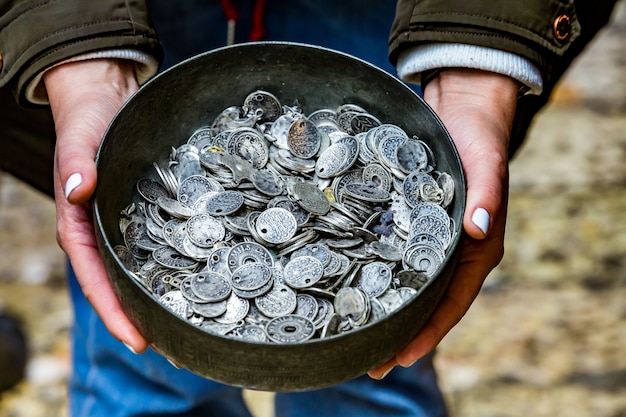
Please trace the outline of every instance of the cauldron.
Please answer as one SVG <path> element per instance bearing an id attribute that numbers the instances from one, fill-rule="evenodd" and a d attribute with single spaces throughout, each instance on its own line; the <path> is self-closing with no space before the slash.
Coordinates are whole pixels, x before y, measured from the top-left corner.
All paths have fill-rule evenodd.
<path id="1" fill-rule="evenodd" d="M 457 264 L 462 221 L 465 205 L 465 182 L 460 160 L 451 138 L 436 115 L 417 94 L 396 78 L 371 64 L 343 53 L 310 45 L 279 42 L 260 42 L 221 48 L 195 56 L 165 71 L 142 86 L 121 109 L 108 127 L 97 155 L 98 183 L 93 202 L 96 233 L 100 250 L 112 285 L 126 314 L 141 332 L 164 355 L 194 373 L 230 385 L 269 391 L 298 391 L 322 388 L 352 379 L 385 362 L 410 342 L 423 326 L 441 299 Z M 306 115 L 319 108 L 333 108 L 348 103 L 358 104 L 386 123 L 395 124 L 426 142 L 436 155 L 437 169 L 450 174 L 455 182 L 455 198 L 448 210 L 457 227 L 445 260 L 434 276 L 413 299 L 382 320 L 342 334 L 295 344 L 254 343 L 209 333 L 182 319 L 160 304 L 154 296 L 134 280 L 114 253 L 113 246 L 124 243 L 119 228 L 119 214 L 129 203 L 138 179 L 154 175 L 153 161 L 164 161 L 172 146 L 179 146 L 199 127 L 209 125 L 222 109 L 242 103 L 247 94 L 258 89 L 271 92 L 285 104 L 297 101 Z"/>

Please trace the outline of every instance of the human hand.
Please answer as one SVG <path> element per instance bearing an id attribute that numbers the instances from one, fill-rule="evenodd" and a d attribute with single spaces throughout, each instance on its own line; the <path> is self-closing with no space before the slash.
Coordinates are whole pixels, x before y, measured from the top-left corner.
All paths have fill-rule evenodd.
<path id="1" fill-rule="evenodd" d="M 147 347 L 147 342 L 126 316 L 111 286 L 97 246 L 92 216 L 92 208 L 89 201 L 96 187 L 97 173 L 94 160 L 104 132 L 117 111 L 138 88 L 132 62 L 110 59 L 95 59 L 60 65 L 44 73 L 44 80 L 54 118 L 57 137 L 54 166 L 54 182 L 57 217 L 57 239 L 61 247 L 68 255 L 84 294 L 113 336 L 125 343 L 133 352 L 143 352 Z"/>
<path id="2" fill-rule="evenodd" d="M 443 338 L 462 318 L 479 292 L 483 282 L 491 270 L 498 265 L 503 255 L 503 245 L 508 195 L 508 144 L 520 86 L 515 80 L 503 75 L 472 69 L 449 69 L 443 71 L 425 87 L 424 97 L 446 126 L 457 147 L 465 172 L 467 184 L 466 212 L 463 221 L 465 235 L 461 241 L 460 260 L 449 285 L 441 301 L 428 321 L 413 341 L 393 358 L 368 373 L 372 378 L 381 379 L 396 365 L 407 367 L 436 347 Z"/>

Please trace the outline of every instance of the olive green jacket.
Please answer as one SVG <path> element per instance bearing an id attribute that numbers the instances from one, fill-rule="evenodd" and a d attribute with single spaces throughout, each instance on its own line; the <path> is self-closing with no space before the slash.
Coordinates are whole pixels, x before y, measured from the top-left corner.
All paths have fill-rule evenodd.
<path id="1" fill-rule="evenodd" d="M 135 0 L 0 0 L 0 102 L 2 118 L 0 125 L 0 167 L 52 196 L 52 166 L 54 146 L 54 131 L 49 109 L 26 109 L 16 104 L 27 105 L 24 90 L 33 77 L 46 68 L 79 54 L 113 48 L 135 48 L 161 59 L 162 53 L 144 1 Z M 393 63 L 401 50 L 414 46 L 434 42 L 467 43 L 505 50 L 529 59 L 541 70 L 544 80 L 544 91 L 542 96 L 521 96 L 512 139 L 512 149 L 516 149 L 523 139 L 534 115 L 545 104 L 554 85 L 575 57 L 608 20 L 616 0 L 475 0 L 399 0 L 390 38 L 390 58 Z"/>

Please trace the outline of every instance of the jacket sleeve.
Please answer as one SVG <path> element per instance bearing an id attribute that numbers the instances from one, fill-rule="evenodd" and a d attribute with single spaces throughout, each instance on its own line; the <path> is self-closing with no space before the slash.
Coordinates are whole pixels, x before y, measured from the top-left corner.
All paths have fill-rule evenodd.
<path id="1" fill-rule="evenodd" d="M 46 68 L 77 55 L 114 48 L 132 48 L 151 54 L 160 60 L 162 53 L 155 32 L 151 26 L 144 1 L 121 0 L 0 0 L 0 88 L 10 85 L 18 97 L 20 103 L 25 104 L 24 89 L 34 76 Z"/>
<path id="2" fill-rule="evenodd" d="M 545 105 L 556 83 L 575 58 L 609 20 L 616 0 L 478 0 L 474 1 L 460 0 L 398 0 L 397 11 L 390 35 L 390 60 L 395 64 L 400 53 L 412 47 L 436 43 L 468 44 L 501 50 L 518 55 L 530 61 L 541 71 L 544 87 L 540 96 L 529 95 L 519 98 L 518 109 L 511 139 L 511 154 L 519 147 L 535 114 Z"/>

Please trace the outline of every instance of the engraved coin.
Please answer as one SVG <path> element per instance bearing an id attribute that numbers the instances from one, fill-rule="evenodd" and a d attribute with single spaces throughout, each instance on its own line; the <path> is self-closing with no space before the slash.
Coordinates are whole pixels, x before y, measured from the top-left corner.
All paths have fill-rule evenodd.
<path id="1" fill-rule="evenodd" d="M 356 282 L 356 286 L 362 290 L 368 297 L 376 297 L 380 295 L 389 288 L 392 280 L 392 272 L 389 266 L 381 262 L 373 262 L 363 266 L 360 271 L 360 274 Z"/>
<path id="2" fill-rule="evenodd" d="M 213 318 L 221 315 L 225 313 L 227 309 L 227 305 L 228 301 L 226 299 L 221 301 L 217 302 L 190 303 L 190 307 L 195 313 L 207 318 Z"/>
<path id="3" fill-rule="evenodd" d="M 256 220 L 255 224 L 257 233 L 266 241 L 274 244 L 283 243 L 290 239 L 295 235 L 298 226 L 295 218 L 292 213 L 283 208 L 275 207 L 267 209 L 260 214 Z"/>
<path id="4" fill-rule="evenodd" d="M 297 305 L 294 314 L 300 316 L 304 317 L 310 320 L 312 320 L 316 317 L 319 306 L 317 300 L 313 296 L 306 294 L 297 294 Z"/>
<path id="5" fill-rule="evenodd" d="M 200 175 L 195 175 L 188 177 L 180 183 L 177 194 L 177 198 L 180 203 L 188 207 L 193 207 L 195 202 L 203 195 L 209 192 L 218 191 L 214 188 L 214 184 L 207 177 Z"/>
<path id="6" fill-rule="evenodd" d="M 225 216 L 233 213 L 243 206 L 244 200 L 243 196 L 240 192 L 227 190 L 216 194 L 207 199 L 205 205 L 205 209 L 207 213 L 216 216 Z"/>
<path id="7" fill-rule="evenodd" d="M 244 319 L 248 313 L 250 306 L 250 302 L 246 299 L 244 299 L 231 292 L 230 296 L 227 300 L 227 307 L 226 311 L 223 315 L 213 318 L 216 322 L 224 324 L 231 324 L 236 323 Z"/>
<path id="8" fill-rule="evenodd" d="M 399 169 L 408 174 L 412 172 L 425 169 L 428 163 L 428 157 L 425 148 L 419 141 L 411 139 L 407 139 L 396 148 L 395 158 Z"/>
<path id="9" fill-rule="evenodd" d="M 224 300 L 230 295 L 231 289 L 231 285 L 225 277 L 217 273 L 211 272 L 201 272 L 192 276 L 191 282 L 191 289 L 198 297 L 207 302 L 216 302 Z"/>
<path id="10" fill-rule="evenodd" d="M 323 215 L 327 213 L 330 209 L 330 203 L 322 191 L 316 185 L 306 182 L 298 182 L 292 185 L 292 196 L 300 206 L 312 214 Z"/>
<path id="11" fill-rule="evenodd" d="M 138 181 L 136 185 L 138 191 L 143 198 L 152 203 L 156 203 L 157 197 L 170 197 L 170 195 L 166 188 L 159 182 L 149 178 L 143 178 Z"/>
<path id="12" fill-rule="evenodd" d="M 305 118 L 301 118 L 294 121 L 289 128 L 288 133 L 287 141 L 289 149 L 294 156 L 305 159 L 310 158 L 317 154 L 320 148 L 321 142 L 320 134 L 314 124 Z"/>
<path id="13" fill-rule="evenodd" d="M 301 256 L 293 259 L 285 266 L 283 273 L 285 281 L 290 287 L 297 289 L 310 287 L 314 285 L 322 278 L 324 269 L 323 264 L 317 259 L 311 256 Z"/>
<path id="14" fill-rule="evenodd" d="M 269 156 L 269 151 L 267 143 L 263 137 L 257 130 L 250 128 L 243 128 L 232 131 L 228 139 L 227 148 L 229 154 L 238 156 L 251 163 L 254 168 L 257 169 L 263 168 L 267 163 Z"/>
<path id="15" fill-rule="evenodd" d="M 261 115 L 259 119 L 262 122 L 274 122 L 282 113 L 282 107 L 278 99 L 272 94 L 266 91 L 258 90 L 251 93 L 244 99 L 243 106 L 248 109 L 248 111 L 253 113 L 257 110 L 261 110 Z"/>
<path id="16" fill-rule="evenodd" d="M 221 221 L 207 214 L 200 214 L 190 217 L 187 221 L 187 226 L 186 231 L 190 240 L 195 244 L 204 248 L 210 248 L 217 242 L 223 240 L 225 233 L 224 227 Z"/>
<path id="17" fill-rule="evenodd" d="M 241 266 L 234 271 L 233 272 L 231 278 L 232 286 L 237 289 L 247 291 L 255 290 L 261 288 L 269 282 L 272 276 L 270 268 L 266 265 L 261 263 L 248 263 Z"/>
<path id="18" fill-rule="evenodd" d="M 229 251 L 227 256 L 228 266 L 231 272 L 243 265 L 249 263 L 262 263 L 269 267 L 275 266 L 274 264 L 272 256 L 268 250 L 260 244 L 253 242 L 242 242 L 233 246 Z"/>
<path id="19" fill-rule="evenodd" d="M 298 343 L 306 341 L 312 338 L 316 330 L 312 321 L 304 317 L 293 315 L 286 315 L 284 316 L 276 317 L 268 322 L 266 326 L 266 333 L 269 339 L 274 342 L 283 344 Z"/>
<path id="20" fill-rule="evenodd" d="M 191 269 L 197 266 L 198 262 L 192 259 L 186 257 L 182 255 L 177 251 L 170 247 L 162 247 L 152 252 L 152 256 L 155 261 L 164 266 L 174 269 Z"/>
<path id="21" fill-rule="evenodd" d="M 276 284 L 269 292 L 255 299 L 255 304 L 264 315 L 270 317 L 277 317 L 291 314 L 295 309 L 297 305 L 297 296 L 295 291 L 286 285 L 280 284 Z"/>
<path id="22" fill-rule="evenodd" d="M 190 309 L 188 301 L 184 297 L 180 291 L 175 290 L 166 293 L 159 298 L 160 303 L 171 311 L 178 316 L 182 318 L 187 318 Z"/>

